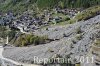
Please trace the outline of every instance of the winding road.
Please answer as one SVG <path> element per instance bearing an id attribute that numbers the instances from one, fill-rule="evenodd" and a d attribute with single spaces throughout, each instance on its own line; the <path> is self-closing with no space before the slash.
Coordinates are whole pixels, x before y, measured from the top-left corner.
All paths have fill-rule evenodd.
<path id="1" fill-rule="evenodd" d="M 13 64 L 20 66 L 22 65 L 23 66 L 42 66 L 40 65 L 30 64 L 20 63 L 16 61 L 6 58 L 4 58 L 2 54 L 4 49 L 3 46 L 0 46 L 0 59 L 2 63 L 2 66 L 6 66 L 5 61 L 7 61 Z"/>

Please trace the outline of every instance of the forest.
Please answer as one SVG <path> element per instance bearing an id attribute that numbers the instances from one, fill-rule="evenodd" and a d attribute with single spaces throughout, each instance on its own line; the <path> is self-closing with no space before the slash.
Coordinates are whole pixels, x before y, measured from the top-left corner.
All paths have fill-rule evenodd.
<path id="1" fill-rule="evenodd" d="M 64 8 L 86 8 L 97 5 L 100 5 L 100 0 L 0 0 L 0 11 L 6 11 L 10 10 L 17 11 L 17 10 L 24 11 L 28 9 L 30 9 L 35 8 L 32 6 L 35 5 L 36 6 L 35 9 L 36 7 L 43 10 L 44 9 L 49 9 L 57 7 Z"/>
<path id="2" fill-rule="evenodd" d="M 87 8 L 91 6 L 98 5 L 100 5 L 100 0 L 37 0 L 37 3 L 38 7 L 42 8 L 49 7 L 51 7 L 49 8 L 56 6 L 54 7 L 58 7 L 58 6 L 62 8 L 67 8 L 65 7 L 70 8 Z"/>

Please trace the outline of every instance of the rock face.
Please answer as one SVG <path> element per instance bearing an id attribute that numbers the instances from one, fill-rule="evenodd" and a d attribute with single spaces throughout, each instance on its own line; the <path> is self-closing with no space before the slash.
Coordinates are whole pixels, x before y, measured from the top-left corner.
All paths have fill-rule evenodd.
<path id="1" fill-rule="evenodd" d="M 48 30 L 44 30 L 44 29 L 36 31 L 35 32 L 36 35 L 47 35 L 50 39 L 55 40 L 51 42 L 43 45 L 34 46 L 32 47 L 18 47 L 14 48 L 16 47 L 6 48 L 5 46 L 5 49 L 3 53 L 4 57 L 12 59 L 18 61 L 26 63 L 33 63 L 34 59 L 34 56 L 41 58 L 50 58 L 55 56 L 53 55 L 60 55 L 64 57 L 68 55 L 70 55 L 70 58 L 72 58 L 74 63 L 77 62 L 79 62 L 77 58 L 74 57 L 79 56 L 85 56 L 87 55 L 91 45 L 95 38 L 100 36 L 100 15 L 97 16 L 86 21 L 77 22 L 77 23 L 70 25 L 66 27 L 59 27 L 61 28 L 55 27 L 48 27 Z M 74 61 L 75 60 L 77 61 Z"/>

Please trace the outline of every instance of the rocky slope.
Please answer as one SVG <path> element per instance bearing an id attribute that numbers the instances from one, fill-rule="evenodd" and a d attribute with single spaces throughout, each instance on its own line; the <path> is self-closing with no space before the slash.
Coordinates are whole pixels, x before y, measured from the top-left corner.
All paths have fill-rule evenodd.
<path id="1" fill-rule="evenodd" d="M 39 35 L 47 35 L 48 37 L 49 38 L 53 40 L 53 41 L 47 44 L 41 45 L 30 47 L 16 47 L 6 48 L 5 46 L 5 49 L 3 53 L 4 57 L 12 59 L 16 61 L 18 61 L 26 63 L 33 63 L 34 59 L 34 56 L 36 56 L 40 58 L 50 58 L 56 56 L 54 55 L 59 55 L 65 57 L 66 55 L 70 55 L 70 59 L 71 58 L 74 60 L 71 62 L 76 63 L 80 61 L 75 57 L 80 56 L 87 56 L 88 53 L 90 49 L 90 47 L 95 39 L 96 38 L 100 38 L 100 15 L 99 15 L 95 17 L 85 21 L 81 21 L 74 24 L 72 24 L 68 26 L 67 25 L 64 27 L 57 27 L 59 26 L 53 27 L 48 27 L 48 30 L 44 29 L 39 30 L 34 32 L 34 34 Z M 74 61 L 75 60 L 77 61 Z"/>
<path id="2" fill-rule="evenodd" d="M 92 46 L 91 47 L 91 51 L 90 52 L 93 57 L 94 55 L 94 66 L 97 66 L 95 65 L 99 66 L 100 64 L 100 38 L 97 39 L 96 38 Z M 98 44 L 98 45 L 97 46 L 97 44 Z"/>

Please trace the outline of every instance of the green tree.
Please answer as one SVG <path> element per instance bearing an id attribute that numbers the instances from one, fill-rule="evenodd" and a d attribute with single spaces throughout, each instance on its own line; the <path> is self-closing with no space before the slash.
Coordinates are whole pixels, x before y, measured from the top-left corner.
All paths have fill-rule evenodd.
<path id="1" fill-rule="evenodd" d="M 60 7 L 63 8 L 64 8 L 65 4 L 64 6 L 64 2 L 60 1 L 59 4 Z"/>

